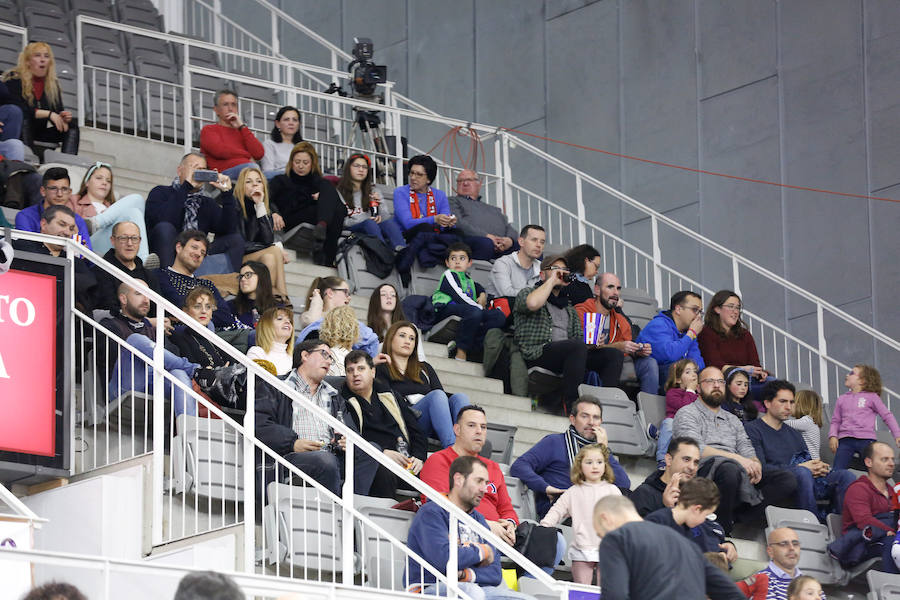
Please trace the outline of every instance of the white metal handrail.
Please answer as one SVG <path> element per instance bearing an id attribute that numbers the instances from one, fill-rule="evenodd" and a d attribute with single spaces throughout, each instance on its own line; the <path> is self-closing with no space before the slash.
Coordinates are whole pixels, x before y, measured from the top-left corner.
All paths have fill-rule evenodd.
<path id="1" fill-rule="evenodd" d="M 40 517 L 35 513 L 1 483 L 0 486 L 0 500 L 8 506 L 13 512 L 11 513 L 0 513 L 0 519 L 11 520 L 20 520 L 30 522 L 38 529 L 42 523 L 48 522 L 48 520 Z"/>
<path id="2" fill-rule="evenodd" d="M 139 290 L 156 304 L 156 340 L 164 339 L 164 317 L 168 314 L 178 319 L 187 327 L 214 345 L 235 364 L 242 364 L 247 370 L 248 391 L 245 423 L 240 425 L 198 396 L 194 397 L 240 434 L 244 442 L 244 471 L 243 508 L 245 516 L 255 514 L 254 475 L 250 467 L 255 464 L 255 452 L 260 449 L 285 469 L 303 479 L 342 507 L 347 516 L 366 522 L 365 517 L 354 508 L 351 476 L 346 477 L 343 498 L 332 495 L 304 473 L 267 448 L 254 435 L 254 403 L 253 382 L 258 378 L 278 391 L 294 399 L 347 439 L 347 471 L 352 474 L 352 448 L 358 448 L 395 474 L 399 479 L 449 512 L 452 528 L 458 519 L 475 530 L 498 549 L 555 592 L 566 594 L 569 586 L 550 577 L 525 557 L 448 500 L 371 446 L 357 433 L 256 364 L 160 295 L 72 239 L 64 240 L 68 260 L 75 260 L 78 256 L 121 281 Z M 164 382 L 181 387 L 185 393 L 193 393 L 163 369 L 163 344 L 157 342 L 152 359 L 153 374 L 153 476 L 153 507 L 152 527 L 154 543 L 161 542 L 163 511 L 162 503 L 165 443 Z M 254 519 L 244 518 L 246 569 L 252 570 L 254 530 Z M 60 244 L 60 238 L 12 230 L 13 239 L 29 239 Z M 352 580 L 352 560 L 343 564 L 346 582 Z M 454 587 L 455 569 L 452 577 L 446 577 L 444 582 Z M 375 523 L 369 521 L 368 526 L 386 535 Z M 92 319 L 78 312 L 78 317 L 89 324 Z M 424 560 L 418 558 L 419 563 L 429 570 Z M 74 387 L 76 374 L 73 368 L 72 381 Z M 352 548 L 352 539 L 343 548 Z M 75 313 L 74 305 L 68 308 Z"/>
<path id="3" fill-rule="evenodd" d="M 0 31 L 6 31 L 13 34 L 22 36 L 22 48 L 24 49 L 28 42 L 28 33 L 26 28 L 3 22 L 0 22 Z"/>

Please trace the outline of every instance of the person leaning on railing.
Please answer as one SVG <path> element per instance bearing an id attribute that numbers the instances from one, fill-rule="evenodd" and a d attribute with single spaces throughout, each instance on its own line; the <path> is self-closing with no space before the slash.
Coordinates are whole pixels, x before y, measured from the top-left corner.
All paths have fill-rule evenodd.
<path id="1" fill-rule="evenodd" d="M 31 42 L 19 54 L 17 66 L 5 72 L 1 78 L 6 82 L 10 94 L 22 110 L 23 115 L 22 130 L 22 141 L 27 145 L 41 158 L 45 149 L 35 143 L 62 144 L 62 153 L 77 154 L 79 146 L 79 133 L 77 122 L 70 111 L 64 109 L 61 92 L 56 74 L 54 57 L 50 46 L 44 42 Z"/>

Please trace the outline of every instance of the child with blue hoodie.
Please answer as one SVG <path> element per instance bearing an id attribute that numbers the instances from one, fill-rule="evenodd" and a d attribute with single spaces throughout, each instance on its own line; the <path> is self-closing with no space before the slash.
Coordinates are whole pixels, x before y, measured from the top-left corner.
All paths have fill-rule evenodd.
<path id="1" fill-rule="evenodd" d="M 483 344 L 485 334 L 489 329 L 503 327 L 507 318 L 500 309 L 487 309 L 487 297 L 483 287 L 475 281 L 467 272 L 472 263 L 470 246 L 460 242 L 448 246 L 445 262 L 447 269 L 442 275 L 437 289 L 432 296 L 432 301 L 436 314 L 436 321 L 439 322 L 451 316 L 458 316 L 462 318 L 457 329 L 456 339 L 449 344 L 449 356 L 463 361 L 467 359 L 468 352 Z"/>

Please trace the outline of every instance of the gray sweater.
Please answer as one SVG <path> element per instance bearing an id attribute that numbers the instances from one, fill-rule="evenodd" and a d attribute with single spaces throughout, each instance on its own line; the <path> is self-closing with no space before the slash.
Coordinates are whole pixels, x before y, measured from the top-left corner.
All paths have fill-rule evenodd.
<path id="1" fill-rule="evenodd" d="M 458 221 L 457 228 L 463 232 L 463 236 L 484 237 L 488 234 L 504 237 L 508 237 L 513 240 L 517 239 L 518 233 L 510 224 L 501 209 L 487 204 L 478 199 L 471 199 L 467 197 L 457 195 L 449 198 L 449 202 L 451 213 L 456 216 Z"/>

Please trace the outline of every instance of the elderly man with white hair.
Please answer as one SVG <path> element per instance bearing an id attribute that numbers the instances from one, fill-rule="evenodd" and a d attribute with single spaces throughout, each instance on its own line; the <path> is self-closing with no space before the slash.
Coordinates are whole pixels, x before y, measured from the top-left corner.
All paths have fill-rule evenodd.
<path id="1" fill-rule="evenodd" d="M 451 214 L 457 217 L 457 230 L 472 250 L 472 259 L 489 260 L 518 250 L 519 246 L 517 242 L 518 234 L 500 208 L 484 203 L 480 194 L 482 183 L 480 176 L 474 171 L 465 168 L 457 176 L 456 195 L 449 198 Z"/>

